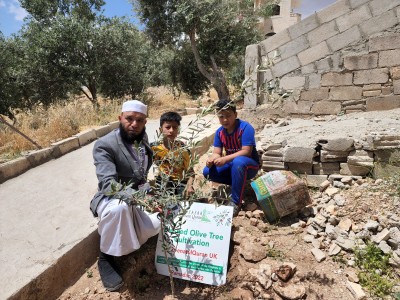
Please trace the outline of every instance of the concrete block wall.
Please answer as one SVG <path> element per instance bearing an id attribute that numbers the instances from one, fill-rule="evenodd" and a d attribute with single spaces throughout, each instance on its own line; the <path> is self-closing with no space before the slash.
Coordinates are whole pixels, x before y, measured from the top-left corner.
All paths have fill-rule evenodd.
<path id="1" fill-rule="evenodd" d="M 282 101 L 280 108 L 285 115 L 313 116 L 376 110 L 386 110 L 400 107 L 400 17 L 400 0 L 339 0 L 330 6 L 312 15 L 283 31 L 262 41 L 258 44 L 248 46 L 246 50 L 246 91 L 244 108 L 254 108 L 259 104 L 269 103 L 270 98 L 266 88 L 273 81 L 278 81 L 281 91 L 296 91 Z"/>
<path id="2" fill-rule="evenodd" d="M 287 144 L 271 143 L 266 139 L 261 138 L 258 146 L 261 150 L 262 168 L 265 171 L 282 170 L 289 170 L 308 177 L 311 181 L 320 183 L 328 178 L 328 176 L 342 176 L 363 177 L 371 175 L 375 177 L 385 177 L 395 168 L 396 172 L 400 172 L 400 137 L 399 133 L 394 131 L 379 133 L 371 132 L 365 140 L 361 141 L 345 137 L 328 140 L 322 139 L 315 141 L 315 147 L 299 147 Z M 385 173 L 385 166 L 392 168 Z"/>

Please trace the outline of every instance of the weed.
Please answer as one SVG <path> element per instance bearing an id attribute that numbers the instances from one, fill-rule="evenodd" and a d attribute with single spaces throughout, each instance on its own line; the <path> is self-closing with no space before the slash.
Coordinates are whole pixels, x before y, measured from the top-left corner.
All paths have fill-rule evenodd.
<path id="1" fill-rule="evenodd" d="M 86 274 L 87 278 L 92 278 L 93 276 L 93 271 L 90 269 L 86 269 Z"/>
<path id="2" fill-rule="evenodd" d="M 334 262 L 339 264 L 343 267 L 347 266 L 347 261 L 344 257 L 343 255 L 336 255 L 338 256 L 333 256 L 332 259 Z"/>
<path id="3" fill-rule="evenodd" d="M 380 297 L 387 295 L 389 295 L 394 284 L 393 279 L 394 275 L 389 263 L 390 255 L 385 254 L 373 243 L 369 242 L 364 249 L 355 248 L 356 266 L 360 268 L 360 271 L 358 275 L 361 285 L 369 290 L 374 295 Z"/>
<path id="4" fill-rule="evenodd" d="M 275 259 L 283 259 L 285 257 L 282 251 L 281 251 L 277 249 L 272 248 L 268 248 L 270 249 L 267 249 L 267 256 Z"/>

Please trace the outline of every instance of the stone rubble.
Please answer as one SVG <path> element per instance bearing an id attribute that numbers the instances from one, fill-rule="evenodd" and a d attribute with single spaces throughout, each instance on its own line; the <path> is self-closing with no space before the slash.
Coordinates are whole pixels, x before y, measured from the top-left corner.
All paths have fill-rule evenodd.
<path id="1" fill-rule="evenodd" d="M 309 245 L 310 251 L 318 263 L 323 263 L 329 257 L 342 256 L 348 266 L 355 267 L 356 261 L 354 254 L 356 248 L 363 249 L 369 241 L 377 245 L 385 254 L 392 253 L 389 263 L 396 268 L 400 268 L 400 206 L 399 201 L 392 201 L 397 205 L 394 210 L 388 211 L 384 214 L 374 215 L 366 215 L 360 214 L 355 218 L 355 213 L 351 214 L 351 207 L 358 207 L 351 201 L 356 201 L 366 194 L 370 196 L 382 196 L 381 192 L 374 192 L 374 187 L 385 183 L 381 178 L 372 182 L 357 176 L 346 176 L 336 175 L 321 183 L 320 192 L 315 192 L 312 205 L 304 208 L 297 213 L 296 221 L 290 225 L 290 229 L 302 232 L 302 241 Z M 274 292 L 285 299 L 301 299 L 308 293 L 302 284 L 298 284 L 298 278 L 296 266 L 292 263 L 282 263 L 272 271 L 271 266 L 263 262 L 266 257 L 259 251 L 260 247 L 251 242 L 241 243 L 244 239 L 248 241 L 248 236 L 241 227 L 232 230 L 232 238 L 240 248 L 240 253 L 246 261 L 259 261 L 259 269 L 249 269 L 253 279 L 252 287 L 254 292 L 254 278 L 262 288 L 258 288 L 258 292 L 253 293 L 253 297 L 269 296 L 264 299 L 274 299 L 271 293 L 271 287 Z M 367 299 L 366 294 L 359 283 L 358 277 L 354 271 L 346 271 L 347 281 L 345 285 L 355 299 Z M 239 218 L 245 218 L 254 226 L 258 225 L 254 220 L 261 222 L 264 216 L 262 211 L 249 206 L 254 211 L 239 212 Z M 350 187 L 354 188 L 353 199 L 346 198 L 343 191 Z M 272 249 L 274 245 L 264 240 L 261 244 Z M 334 143 L 330 147 L 337 150 L 339 146 Z M 343 185 L 336 187 L 334 183 L 340 181 Z M 350 146 L 343 145 L 347 150 Z"/>

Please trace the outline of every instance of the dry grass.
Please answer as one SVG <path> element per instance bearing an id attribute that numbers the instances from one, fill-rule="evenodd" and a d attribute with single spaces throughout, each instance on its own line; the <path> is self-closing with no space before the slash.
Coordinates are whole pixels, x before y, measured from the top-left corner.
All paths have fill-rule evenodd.
<path id="1" fill-rule="evenodd" d="M 15 126 L 17 128 L 37 143 L 44 148 L 49 146 L 53 143 L 69 137 L 89 128 L 104 125 L 117 120 L 123 99 L 117 100 L 101 100 L 100 111 L 95 111 L 90 102 L 82 97 L 64 104 L 56 104 L 46 109 L 39 107 L 32 108 L 29 112 L 21 113 L 17 114 Z M 192 100 L 186 95 L 181 95 L 179 99 L 175 99 L 169 90 L 165 88 L 152 88 L 147 91 L 144 101 L 149 104 L 149 118 L 158 118 L 162 113 L 170 110 L 174 111 L 188 107 L 194 107 L 208 104 L 209 98 L 205 98 L 204 103 Z M 0 123 L 0 163 L 16 158 L 27 152 L 36 148 L 33 144 L 4 124 Z M 215 93 L 211 93 L 211 98 L 216 99 Z"/>

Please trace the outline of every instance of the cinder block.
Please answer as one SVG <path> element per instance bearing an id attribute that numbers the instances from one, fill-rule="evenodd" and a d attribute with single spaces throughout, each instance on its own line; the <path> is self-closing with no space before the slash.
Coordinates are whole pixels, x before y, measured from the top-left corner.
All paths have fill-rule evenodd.
<path id="1" fill-rule="evenodd" d="M 344 67 L 349 70 L 358 70 L 369 69 L 373 69 L 377 68 L 378 62 L 378 53 L 369 53 L 371 54 L 362 55 L 348 56 L 344 57 Z"/>
<path id="2" fill-rule="evenodd" d="M 348 151 L 343 151 L 345 152 L 339 151 L 331 151 L 321 150 L 320 153 L 321 162 L 345 162 L 347 161 L 347 157 L 349 153 Z"/>
<path id="3" fill-rule="evenodd" d="M 269 37 L 261 42 L 260 43 L 261 56 L 265 56 L 270 52 L 287 43 L 291 40 L 291 38 L 287 29 L 281 31 L 270 37 Z"/>
<path id="4" fill-rule="evenodd" d="M 284 59 L 288 58 L 308 48 L 309 47 L 309 43 L 305 36 L 303 35 L 291 41 L 280 47 L 279 48 L 278 50 L 281 58 Z"/>
<path id="5" fill-rule="evenodd" d="M 399 95 L 400 93 L 400 80 L 394 80 L 393 83 L 394 93 L 395 95 Z"/>
<path id="6" fill-rule="evenodd" d="M 399 5 L 400 5 L 400 1 L 398 0 L 374 0 L 369 3 L 373 16 L 377 16 Z"/>
<path id="7" fill-rule="evenodd" d="M 293 172 L 296 172 L 300 174 L 304 174 L 311 175 L 312 173 L 312 163 L 289 163 L 291 162 L 287 163 L 288 169 L 289 170 Z"/>
<path id="8" fill-rule="evenodd" d="M 346 163 L 340 163 L 340 172 L 338 172 L 342 175 L 352 176 L 364 176 L 368 175 L 371 171 L 371 168 L 363 166 L 358 166 Z"/>
<path id="9" fill-rule="evenodd" d="M 325 57 L 330 54 L 330 51 L 325 41 L 319 44 L 301 52 L 298 55 L 299 60 L 302 66 L 304 66 L 310 63 Z"/>
<path id="10" fill-rule="evenodd" d="M 380 83 L 384 83 L 388 82 L 389 76 L 389 70 L 386 68 L 381 68 L 379 69 L 372 69 L 368 70 L 356 71 L 354 73 L 354 78 L 353 80 L 354 84 L 369 84 Z"/>
<path id="11" fill-rule="evenodd" d="M 400 34 L 389 34 L 391 35 L 380 36 L 371 38 L 369 41 L 369 51 L 371 52 L 385 50 L 389 50 L 396 49 L 400 48 Z"/>
<path id="12" fill-rule="evenodd" d="M 272 74 L 276 77 L 280 77 L 286 74 L 291 72 L 300 67 L 300 64 L 298 58 L 295 56 L 293 56 L 289 58 L 278 63 L 271 68 L 272 72 Z"/>
<path id="13" fill-rule="evenodd" d="M 364 6 L 359 7 L 356 9 L 337 18 L 336 23 L 340 32 L 343 32 L 354 26 L 359 24 L 366 20 L 367 20 L 372 17 L 371 13 L 368 6 L 364 4 Z"/>
<path id="14" fill-rule="evenodd" d="M 393 80 L 400 79 L 400 67 L 393 67 L 391 68 L 390 69 L 390 73 L 391 77 Z"/>
<path id="15" fill-rule="evenodd" d="M 353 111 L 351 112 L 357 111 L 362 112 L 360 111 L 365 111 L 366 109 L 364 104 L 356 104 L 358 105 L 354 105 L 346 106 L 344 109 L 344 111 L 346 112 Z"/>
<path id="16" fill-rule="evenodd" d="M 352 85 L 353 83 L 353 74 L 351 73 L 337 73 L 331 72 L 322 75 L 321 84 L 321 86 L 341 86 Z"/>
<path id="17" fill-rule="evenodd" d="M 343 69 L 343 62 L 342 53 L 340 52 L 336 52 L 331 55 L 332 63 L 332 71 L 342 71 Z"/>
<path id="18" fill-rule="evenodd" d="M 324 100 L 328 99 L 329 91 L 329 89 L 327 88 L 316 88 L 318 89 L 313 89 L 305 90 L 301 91 L 301 94 L 300 99 L 304 101 L 315 101 Z"/>
<path id="19" fill-rule="evenodd" d="M 316 70 L 314 63 L 311 63 L 311 64 L 304 66 L 301 67 L 301 73 L 305 75 L 307 74 L 314 73 Z"/>
<path id="20" fill-rule="evenodd" d="M 327 39 L 339 33 L 339 32 L 336 26 L 335 21 L 331 21 L 331 22 L 324 24 L 309 32 L 307 36 L 311 46 L 314 46 Z"/>
<path id="21" fill-rule="evenodd" d="M 361 30 L 365 36 L 371 36 L 372 34 L 382 32 L 391 27 L 395 26 L 398 22 L 398 20 L 394 12 L 394 11 L 391 10 L 372 18 L 360 24 Z"/>
<path id="22" fill-rule="evenodd" d="M 319 175 L 325 174 L 329 175 L 331 174 L 335 174 L 339 173 L 340 169 L 340 163 L 336 162 L 330 162 L 326 163 L 314 163 L 313 166 L 313 174 L 321 174 Z"/>
<path id="23" fill-rule="evenodd" d="M 325 23 L 337 18 L 342 15 L 350 11 L 350 7 L 347 0 L 340 0 L 335 2 L 326 8 L 318 12 L 317 11 L 318 20 L 319 18 L 321 24 Z"/>
<path id="24" fill-rule="evenodd" d="M 339 102 L 325 101 L 321 101 L 319 102 L 315 102 L 312 107 L 311 110 L 312 113 L 316 115 L 334 115 L 338 114 L 341 110 L 341 105 Z"/>
<path id="25" fill-rule="evenodd" d="M 316 67 L 319 73 L 324 73 L 330 71 L 332 71 L 332 62 L 330 57 L 329 56 L 315 62 Z"/>
<path id="26" fill-rule="evenodd" d="M 310 74 L 308 77 L 308 81 L 309 85 L 308 84 L 308 89 L 315 89 L 320 88 L 321 80 L 321 74 L 315 73 L 314 74 Z"/>
<path id="27" fill-rule="evenodd" d="M 362 95 L 362 89 L 361 87 L 351 86 L 342 86 L 340 87 L 333 87 L 330 89 L 329 98 L 331 100 L 356 100 L 361 99 Z"/>
<path id="28" fill-rule="evenodd" d="M 312 164 L 313 159 L 316 154 L 316 153 L 315 149 L 311 148 L 301 147 L 288 147 L 283 150 L 283 161 L 285 162 L 298 163 L 303 163 Z"/>
<path id="29" fill-rule="evenodd" d="M 362 104 L 365 105 L 366 101 L 367 100 L 364 99 L 360 100 L 354 100 L 344 101 L 342 102 L 342 106 L 349 106 Z"/>
<path id="30" fill-rule="evenodd" d="M 312 187 L 319 188 L 322 183 L 327 180 L 328 176 L 326 175 L 322 175 L 322 174 L 320 175 L 302 175 L 301 178 L 303 178 L 305 180 L 308 187 Z"/>
<path id="31" fill-rule="evenodd" d="M 371 0 L 350 0 L 350 7 L 353 9 L 357 8 L 357 7 L 362 5 L 370 1 Z"/>
<path id="32" fill-rule="evenodd" d="M 298 23 L 296 23 L 296 26 L 292 26 L 288 28 L 289 34 L 292 39 L 294 39 L 318 27 L 319 23 L 316 14 L 313 14 Z"/>
<path id="33" fill-rule="evenodd" d="M 369 91 L 381 89 L 382 85 L 380 84 L 368 84 L 363 86 L 363 91 Z"/>
<path id="34" fill-rule="evenodd" d="M 399 95 L 396 95 L 392 96 L 384 96 L 373 98 L 367 99 L 366 105 L 367 111 L 373 111 L 388 110 L 398 108 L 400 107 L 400 97 Z"/>
<path id="35" fill-rule="evenodd" d="M 388 95 L 392 94 L 392 87 L 388 86 L 384 86 L 386 87 L 382 87 L 382 95 Z"/>
<path id="36" fill-rule="evenodd" d="M 288 113 L 291 114 L 303 114 L 301 115 L 311 114 L 311 110 L 312 102 L 310 101 L 301 101 L 295 102 L 294 100 L 290 100 L 288 101 L 284 101 L 283 110 Z"/>
<path id="37" fill-rule="evenodd" d="M 303 89 L 305 84 L 305 77 L 303 76 L 285 76 L 280 79 L 280 87 L 287 90 L 298 89 L 300 88 Z"/>
<path id="38" fill-rule="evenodd" d="M 260 82 L 265 83 L 266 83 L 272 80 L 275 77 L 273 77 L 271 69 L 265 69 L 267 70 L 260 71 L 258 72 L 260 77 L 258 78 L 260 78 Z"/>
<path id="39" fill-rule="evenodd" d="M 71 137 L 66 139 L 65 139 L 55 143 L 52 143 L 51 146 L 54 147 L 58 148 L 59 150 L 60 155 L 63 155 L 67 153 L 77 149 L 80 147 L 78 138 L 76 137 Z"/>
<path id="40" fill-rule="evenodd" d="M 357 41 L 361 40 L 362 37 L 359 29 L 356 25 L 346 31 L 330 38 L 326 41 L 328 45 L 332 52 L 335 52 Z"/>
<path id="41" fill-rule="evenodd" d="M 318 144 L 322 147 L 322 150 L 325 150 L 335 152 L 346 152 L 354 150 L 354 139 L 348 138 L 335 138 L 327 139 L 323 138 L 318 140 Z"/>
<path id="42" fill-rule="evenodd" d="M 363 91 L 363 97 L 375 97 L 380 95 L 381 94 L 381 90 L 374 90 L 372 91 Z"/>
<path id="43" fill-rule="evenodd" d="M 379 66 L 382 67 L 387 67 L 398 66 L 400 63 L 399 59 L 400 55 L 400 49 L 397 49 L 393 50 L 381 51 L 379 54 Z"/>
<path id="44" fill-rule="evenodd" d="M 246 78 L 250 77 L 255 80 L 257 79 L 257 72 L 254 72 L 256 68 L 256 66 L 260 64 L 261 60 L 261 58 L 259 54 L 259 45 L 255 44 L 251 45 L 246 46 L 245 58 L 245 74 Z"/>

